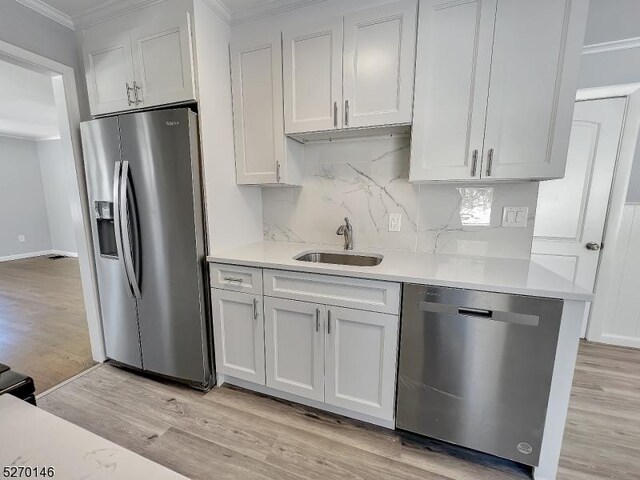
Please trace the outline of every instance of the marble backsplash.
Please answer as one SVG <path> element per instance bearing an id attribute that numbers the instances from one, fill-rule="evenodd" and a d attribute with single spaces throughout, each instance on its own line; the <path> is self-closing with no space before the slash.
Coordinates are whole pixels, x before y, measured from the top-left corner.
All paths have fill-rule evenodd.
<path id="1" fill-rule="evenodd" d="M 538 182 L 481 185 L 459 184 L 426 184 L 416 185 L 408 183 L 410 139 L 404 137 L 363 139 L 309 144 L 305 146 L 305 179 L 302 188 L 266 188 L 262 190 L 264 239 L 269 240 L 315 243 L 336 246 L 342 245 L 342 238 L 335 233 L 346 215 L 354 227 L 354 248 L 369 248 L 463 254 L 512 258 L 529 258 L 531 247 L 538 190 Z M 529 208 L 526 228 L 506 228 L 501 226 L 504 206 Z M 388 232 L 388 216 L 392 213 L 402 214 L 401 232 Z"/>

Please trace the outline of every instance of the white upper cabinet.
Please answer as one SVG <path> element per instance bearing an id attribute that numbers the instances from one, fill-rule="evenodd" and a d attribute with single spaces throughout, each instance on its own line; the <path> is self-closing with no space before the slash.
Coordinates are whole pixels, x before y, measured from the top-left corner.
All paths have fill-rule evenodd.
<path id="1" fill-rule="evenodd" d="M 412 118 L 416 31 L 416 1 L 410 0 L 395 3 L 353 13 L 344 17 L 343 86 L 344 104 L 344 127 L 368 127 L 380 125 L 401 124 L 411 123 Z"/>
<path id="2" fill-rule="evenodd" d="M 483 167 L 483 176 L 501 179 L 542 178 L 560 178 L 564 176 L 584 32 L 588 2 L 573 0 L 538 0 L 534 2 L 526 0 L 499 0 L 497 10 L 485 139 L 485 157 Z"/>
<path id="3" fill-rule="evenodd" d="M 265 343 L 266 365 L 266 386 L 319 401 L 324 401 L 324 332 L 326 309 L 323 305 L 276 298 L 265 297 Z"/>
<path id="4" fill-rule="evenodd" d="M 90 27 L 84 31 L 83 48 L 91 114 L 95 115 L 194 100 L 196 95 L 192 70 L 193 63 L 191 47 L 190 14 L 182 2 L 169 1 L 154 5 L 117 19 Z"/>
<path id="5" fill-rule="evenodd" d="M 415 0 L 405 0 L 323 21 L 299 25 L 284 30 L 283 38 L 285 134 L 295 134 L 351 128 L 384 126 L 411 123 L 413 96 L 417 4 Z"/>
<path id="6" fill-rule="evenodd" d="M 191 38 L 188 18 L 185 12 L 160 9 L 155 16 L 148 18 L 146 24 L 131 31 L 132 44 L 138 90 L 138 99 L 145 106 L 158 105 L 191 100 L 194 96 L 191 51 L 190 46 Z"/>
<path id="7" fill-rule="evenodd" d="M 231 44 L 232 87 L 233 99 L 236 167 L 237 183 L 249 185 L 256 184 L 281 184 L 296 185 L 302 182 L 302 172 L 297 168 L 303 157 L 302 147 L 284 136 L 281 36 L 279 32 L 264 36 L 253 36 L 235 40 Z"/>
<path id="8" fill-rule="evenodd" d="M 416 75 L 415 112 L 414 110 L 410 180 L 438 180 L 479 178 L 485 126 L 485 116 L 489 85 L 494 25 L 497 0 L 480 0 L 465 2 L 457 0 L 425 0 L 420 5 Z"/>
<path id="9" fill-rule="evenodd" d="M 87 86 L 92 114 L 97 115 L 114 111 L 126 110 L 134 105 L 134 70 L 129 31 L 115 31 L 110 35 L 104 36 L 86 37 L 84 45 L 87 80 Z"/>
<path id="10" fill-rule="evenodd" d="M 412 133 L 410 181 L 449 181 L 544 179 L 559 178 L 564 175 L 572 115 L 589 0 L 480 0 L 462 1 L 420 0 L 414 121 Z"/>
<path id="11" fill-rule="evenodd" d="M 307 24 L 290 29 L 283 33 L 285 134 L 337 129 L 342 127 L 341 107 L 342 95 L 342 48 L 343 44 L 342 17 L 326 21 Z"/>

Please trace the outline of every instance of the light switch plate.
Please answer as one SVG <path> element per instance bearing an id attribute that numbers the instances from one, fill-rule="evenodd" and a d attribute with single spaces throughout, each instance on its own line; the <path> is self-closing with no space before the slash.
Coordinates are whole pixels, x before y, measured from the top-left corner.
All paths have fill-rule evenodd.
<path id="1" fill-rule="evenodd" d="M 526 228 L 527 224 L 528 211 L 528 207 L 503 207 L 502 227 L 521 228 Z"/>
<path id="2" fill-rule="evenodd" d="M 401 214 L 389 214 L 389 223 L 388 230 L 391 232 L 397 232 L 401 231 Z"/>

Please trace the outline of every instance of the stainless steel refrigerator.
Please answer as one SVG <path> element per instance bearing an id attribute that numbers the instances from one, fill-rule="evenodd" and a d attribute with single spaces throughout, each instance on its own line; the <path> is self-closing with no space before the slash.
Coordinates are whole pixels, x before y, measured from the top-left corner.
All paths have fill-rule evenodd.
<path id="1" fill-rule="evenodd" d="M 118 363 L 181 380 L 200 388 L 209 388 L 213 383 L 213 367 L 209 320 L 207 313 L 204 234 L 197 124 L 197 115 L 185 108 L 127 114 L 83 122 L 81 128 L 102 319 L 107 356 Z"/>

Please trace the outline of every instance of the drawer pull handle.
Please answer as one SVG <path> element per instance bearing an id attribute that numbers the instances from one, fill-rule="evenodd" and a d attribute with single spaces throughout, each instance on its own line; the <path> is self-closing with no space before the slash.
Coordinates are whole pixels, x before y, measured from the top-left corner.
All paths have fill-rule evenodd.
<path id="1" fill-rule="evenodd" d="M 254 319 L 258 320 L 258 313 L 257 300 L 255 297 L 253 300 L 253 309 Z"/>
<path id="2" fill-rule="evenodd" d="M 320 320 L 319 318 L 320 314 L 320 310 L 318 307 L 316 310 L 316 332 L 319 332 L 320 324 Z"/>
<path id="3" fill-rule="evenodd" d="M 243 279 L 242 278 L 232 277 L 224 277 L 224 279 L 226 282 L 233 283 L 243 283 Z"/>
<path id="4" fill-rule="evenodd" d="M 331 321 L 332 319 L 331 310 L 328 310 L 328 319 L 327 326 L 328 324 L 327 331 L 328 335 L 332 334 L 331 333 Z"/>

